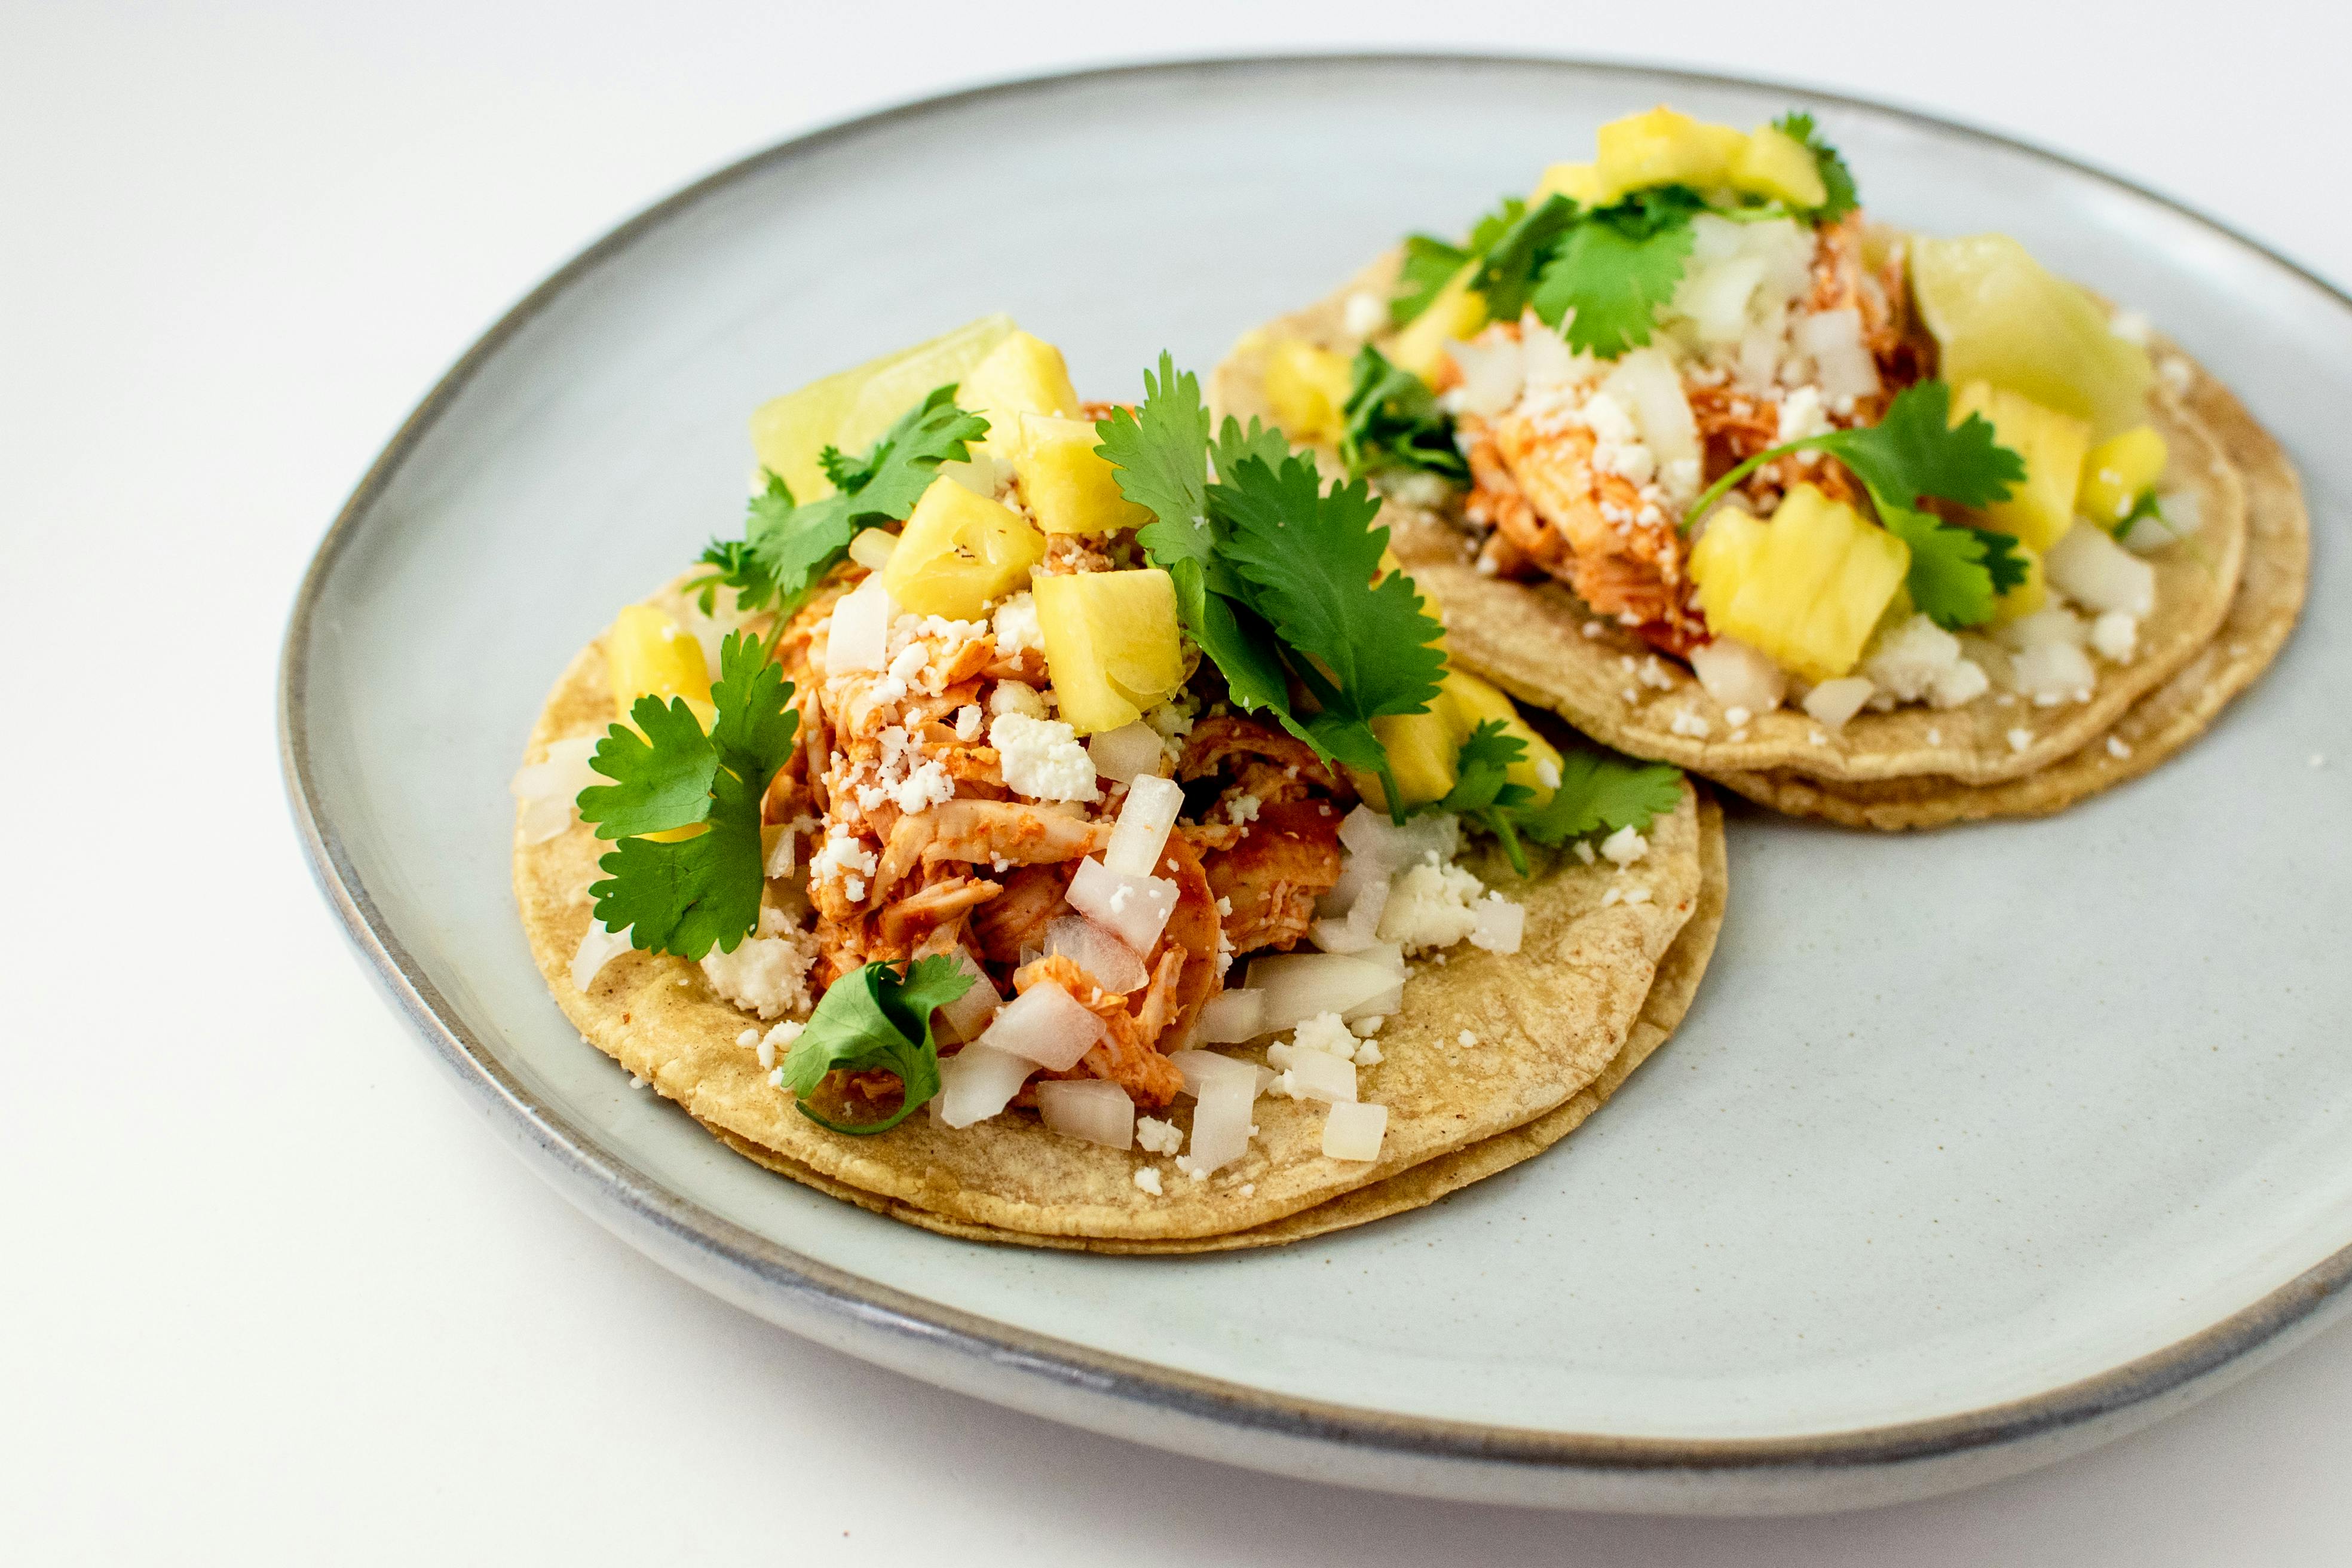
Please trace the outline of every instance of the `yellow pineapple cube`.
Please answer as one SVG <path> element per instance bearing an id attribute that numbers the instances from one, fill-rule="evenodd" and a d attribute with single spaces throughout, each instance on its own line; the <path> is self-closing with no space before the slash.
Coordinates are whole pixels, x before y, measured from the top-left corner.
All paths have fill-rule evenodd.
<path id="1" fill-rule="evenodd" d="M 1097 534 L 1139 527 L 1151 519 L 1148 510 L 1126 500 L 1118 485 L 1116 468 L 1097 450 L 1100 441 L 1094 426 L 1087 421 L 1049 415 L 1025 414 L 1019 416 L 1019 438 L 1012 458 L 1024 502 L 1046 533 Z"/>
<path id="2" fill-rule="evenodd" d="M 1902 585 L 1909 565 L 1908 545 L 1809 484 L 1790 489 L 1769 522 L 1728 508 L 1714 512 L 1687 564 L 1700 605 L 1716 634 L 1737 637 L 1764 652 L 1785 668 L 1816 682 L 1849 674 L 1880 618 Z"/>
<path id="3" fill-rule="evenodd" d="M 2142 425 L 2092 447 L 2084 460 L 2077 508 L 2085 518 L 2111 531 L 2130 514 L 2141 496 L 2154 488 L 2165 471 L 2169 454 L 2164 439 L 2152 426 Z"/>
<path id="4" fill-rule="evenodd" d="M 1396 335 L 1386 351 L 1389 360 L 1427 381 L 1433 381 L 1452 342 L 1471 337 L 1487 321 L 1485 299 L 1468 287 L 1477 264 L 1468 263 L 1443 286 L 1428 306 Z"/>
<path id="5" fill-rule="evenodd" d="M 1562 163 L 1548 165 L 1528 199 L 1528 208 L 1539 206 L 1552 195 L 1565 195 L 1581 206 L 1604 205 L 1604 190 L 1597 169 L 1593 163 Z"/>
<path id="6" fill-rule="evenodd" d="M 1015 330 L 996 345 L 958 385 L 957 405 L 988 417 L 991 428 L 977 448 L 1008 459 L 1018 442 L 1019 415 L 1030 412 L 1075 419 L 1081 408 L 1060 350 L 1025 331 Z"/>
<path id="7" fill-rule="evenodd" d="M 882 573 L 885 587 L 898 608 L 914 614 L 967 620 L 978 618 L 988 603 L 1027 584 L 1030 569 L 1044 558 L 1045 540 L 1017 513 L 946 477 L 935 479 L 915 506 Z"/>
<path id="8" fill-rule="evenodd" d="M 1040 577 L 1034 583 L 1034 595 L 1049 674 L 1059 702 L 1059 717 L 1081 734 L 1114 730 L 1136 721 L 1146 709 L 1155 706 L 1181 688 L 1185 674 L 1172 580 L 1162 569 L 1148 568 Z"/>
<path id="9" fill-rule="evenodd" d="M 2012 486 L 2010 498 L 1986 506 L 1981 514 L 1989 526 L 2010 533 L 2036 552 L 2045 551 L 2072 527 L 2077 492 L 2090 443 L 2090 426 L 2085 421 L 2036 403 L 2019 393 L 1975 380 L 1959 388 L 1950 411 L 1955 426 L 1973 412 L 1992 423 L 1999 444 L 2019 453 L 2027 468 L 2023 484 Z"/>
<path id="10" fill-rule="evenodd" d="M 1264 385 L 1276 423 L 1294 443 L 1335 445 L 1344 427 L 1344 408 L 1352 383 L 1349 362 L 1342 355 L 1294 337 L 1276 340 L 1268 349 Z"/>
<path id="11" fill-rule="evenodd" d="M 2040 552 L 2020 544 L 2016 552 L 2026 563 L 2026 575 L 2017 585 L 1996 597 L 1992 625 L 2000 625 L 2021 619 L 2042 609 L 2047 603 L 2047 584 Z"/>
<path id="12" fill-rule="evenodd" d="M 1011 318 L 998 313 L 976 321 L 940 337 L 826 377 L 760 405 L 751 419 L 751 435 L 755 454 L 761 467 L 783 478 L 794 497 L 804 502 L 825 496 L 834 489 L 818 463 L 823 447 L 832 445 L 853 457 L 862 456 L 890 426 L 939 385 L 959 382 L 1015 329 Z"/>
<path id="13" fill-rule="evenodd" d="M 605 637 L 606 669 L 620 720 L 626 721 L 638 698 L 650 695 L 666 701 L 683 697 L 709 720 L 710 681 L 708 662 L 701 644 L 666 613 L 650 605 L 633 605 L 621 611 Z"/>
<path id="14" fill-rule="evenodd" d="M 1798 140 L 1768 124 L 1749 132 L 1731 160 L 1726 180 L 1734 189 L 1776 200 L 1801 210 L 1819 207 L 1827 201 L 1827 192 L 1812 151 Z"/>
<path id="15" fill-rule="evenodd" d="M 1633 191 L 1654 186 L 1679 184 L 1703 189 L 1727 184 L 1733 160 L 1748 138 L 1729 126 L 1701 122 L 1664 106 L 1604 124 L 1599 131 L 1596 169 L 1603 205 Z"/>
<path id="16" fill-rule="evenodd" d="M 1370 724 L 1383 750 L 1406 805 L 1414 805 L 1441 799 L 1456 783 L 1460 741 L 1455 732 L 1456 726 L 1441 692 L 1436 707 L 1421 712 L 1376 716 Z M 1378 774 L 1350 768 L 1350 779 L 1375 810 L 1388 810 L 1385 790 Z"/>
<path id="17" fill-rule="evenodd" d="M 1938 342 L 1940 375 L 1956 385 L 1979 379 L 2021 393 L 2039 404 L 2091 421 L 2094 437 L 2111 437 L 2142 422 L 2155 371 L 2147 351 L 2111 330 L 2108 310 L 2079 287 L 2050 273 L 2015 239 L 1997 233 L 1948 239 L 1916 237 L 1910 249 L 1911 287 L 1923 321 Z"/>

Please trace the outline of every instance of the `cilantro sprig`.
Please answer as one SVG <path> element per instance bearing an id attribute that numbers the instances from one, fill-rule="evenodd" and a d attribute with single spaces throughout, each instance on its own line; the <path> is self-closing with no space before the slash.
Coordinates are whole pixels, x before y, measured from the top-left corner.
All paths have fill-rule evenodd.
<path id="1" fill-rule="evenodd" d="M 1738 464 L 1708 487 L 1683 519 L 1685 529 L 1758 468 L 1790 453 L 1818 450 L 1839 459 L 1867 489 L 1883 526 L 1910 546 L 1911 563 L 1905 584 L 1917 608 L 1948 630 L 1980 625 L 1991 617 L 1996 598 L 2024 581 L 2028 568 L 2011 535 L 1948 522 L 1920 506 L 1929 496 L 1971 509 L 2006 499 L 2027 477 L 2021 454 L 1999 444 L 1993 426 L 1975 412 L 1955 426 L 1951 424 L 1949 384 L 1931 380 L 1916 384 L 1895 396 L 1878 425 L 1831 431 L 1776 446 Z"/>
<path id="2" fill-rule="evenodd" d="M 1450 813 L 1470 817 L 1497 838 L 1518 876 L 1529 871 L 1522 837 L 1554 848 L 1597 833 L 1627 827 L 1644 832 L 1655 816 L 1671 813 L 1679 804 L 1684 774 L 1672 765 L 1640 762 L 1581 746 L 1562 753 L 1559 786 L 1538 805 L 1536 791 L 1507 780 L 1509 769 L 1526 760 L 1526 743 L 1497 719 L 1477 723 L 1458 752 L 1456 782 L 1446 795 L 1415 810 Z"/>
<path id="3" fill-rule="evenodd" d="M 710 688 L 716 717 L 708 734 L 685 700 L 641 696 L 630 711 L 635 731 L 616 722 L 598 745 L 589 766 L 614 783 L 583 788 L 577 801 L 582 819 L 596 825 L 597 837 L 621 842 L 598 862 L 607 877 L 590 887 L 597 919 L 610 931 L 628 930 L 635 947 L 699 961 L 715 946 L 730 952 L 757 923 L 765 875 L 761 839 L 761 797 L 792 752 L 799 715 L 788 706 L 793 690 L 761 638 L 737 631 L 722 643 L 720 677 Z M 663 842 L 646 835 L 701 828 L 690 837 Z"/>
<path id="4" fill-rule="evenodd" d="M 1658 312 L 1673 299 L 1696 241 L 1691 218 L 1706 205 L 1696 194 L 1680 185 L 1640 191 L 1610 206 L 1579 211 L 1539 258 L 1540 273 L 1529 299 L 1538 318 L 1561 332 L 1571 348 L 1610 360 L 1651 342 Z"/>
<path id="5" fill-rule="evenodd" d="M 906 519 L 943 463 L 968 459 L 969 445 L 987 434 L 988 420 L 954 405 L 955 385 L 940 386 L 894 424 L 862 458 L 853 458 L 830 445 L 822 449 L 818 461 L 836 490 L 815 500 L 798 502 L 781 476 L 767 472 L 765 490 L 751 500 L 744 540 L 712 542 L 699 559 L 715 571 L 689 584 L 708 614 L 719 585 L 735 589 L 740 607 L 748 611 L 773 605 L 787 615 L 845 552 L 854 535 L 863 527 Z"/>
<path id="6" fill-rule="evenodd" d="M 1433 236 L 1417 234 L 1407 237 L 1397 290 L 1389 303 L 1391 326 L 1400 329 L 1425 311 L 1444 287 L 1468 263 L 1484 258 L 1525 214 L 1527 205 L 1517 197 L 1506 197 L 1495 211 L 1483 216 L 1473 226 L 1466 246 L 1458 246 Z"/>
<path id="7" fill-rule="evenodd" d="M 1859 205 L 1854 179 L 1842 154 L 1821 136 L 1811 113 L 1795 110 L 1772 121 L 1773 127 L 1806 147 L 1812 154 L 1827 196 L 1822 204 L 1801 215 L 1818 225 L 1834 222 Z"/>
<path id="8" fill-rule="evenodd" d="M 941 955 L 915 960 L 903 970 L 884 963 L 868 963 L 831 984 L 778 1068 L 782 1086 L 793 1092 L 802 1114 L 833 1131 L 859 1136 L 877 1134 L 899 1124 L 940 1091 L 940 1064 L 930 1022 L 935 1010 L 960 999 L 975 981 L 952 957 Z M 901 1105 L 881 1121 L 861 1123 L 838 1122 L 810 1106 L 828 1074 L 842 1071 L 883 1071 L 898 1077 L 903 1089 Z"/>
<path id="9" fill-rule="evenodd" d="M 1454 439 L 1454 425 L 1423 378 L 1392 363 L 1377 347 L 1362 344 L 1352 365 L 1352 386 L 1343 406 L 1344 422 L 1338 450 L 1350 478 L 1358 478 L 1377 469 L 1400 468 L 1433 472 L 1455 482 L 1467 482 L 1468 466 Z"/>
<path id="10" fill-rule="evenodd" d="M 1370 726 L 1372 717 L 1424 710 L 1436 695 L 1443 667 L 1442 629 L 1403 574 L 1380 575 L 1390 531 L 1373 525 L 1381 503 L 1360 479 L 1325 491 L 1312 458 L 1291 455 L 1280 434 L 1227 417 L 1213 437 L 1195 376 L 1177 372 L 1164 352 L 1156 374 L 1145 373 L 1146 400 L 1097 424 L 1101 454 L 1113 464 L 1123 496 L 1154 515 L 1137 535 L 1152 562 L 1171 573 L 1186 627 L 1225 678 L 1232 700 L 1245 711 L 1265 711 L 1324 758 L 1376 773 L 1394 804 L 1399 798 L 1387 756 Z M 1311 710 L 1296 710 L 1289 697 L 1294 681 L 1313 698 Z"/>

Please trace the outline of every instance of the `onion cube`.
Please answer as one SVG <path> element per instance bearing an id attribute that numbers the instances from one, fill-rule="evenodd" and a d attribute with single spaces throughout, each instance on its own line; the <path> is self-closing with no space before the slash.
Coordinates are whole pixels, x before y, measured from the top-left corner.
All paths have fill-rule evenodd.
<path id="1" fill-rule="evenodd" d="M 933 1117 L 947 1127 L 960 1129 L 1000 1114 L 1039 1066 L 1035 1061 L 975 1042 L 940 1061 L 941 1092 L 930 1102 Z"/>
<path id="2" fill-rule="evenodd" d="M 1744 643 L 1727 637 L 1690 649 L 1688 660 L 1700 683 L 1717 705 L 1727 710 L 1739 707 L 1757 716 L 1780 707 L 1787 689 L 1787 676 L 1768 656 Z"/>
<path id="3" fill-rule="evenodd" d="M 1131 784 L 1140 775 L 1154 774 L 1163 756 L 1162 738 L 1150 724 L 1139 721 L 1116 729 L 1095 733 L 1087 742 L 1087 750 L 1098 776 L 1122 784 Z M 1147 873 L 1154 868 L 1149 863 L 1141 868 Z"/>
<path id="4" fill-rule="evenodd" d="M 1121 938 L 1081 915 L 1057 917 L 1046 926 L 1045 954 L 1068 956 L 1107 990 L 1127 994 L 1145 985 L 1150 976 L 1141 962 Z"/>
<path id="5" fill-rule="evenodd" d="M 879 573 L 874 573 L 836 604 L 830 626 L 825 661 L 827 674 L 881 670 L 885 667 L 889 629 L 897 611 Z"/>
<path id="6" fill-rule="evenodd" d="M 1252 1064 L 1236 1063 L 1244 1072 L 1221 1075 L 1204 1084 L 1197 1098 L 1188 1151 L 1187 1170 L 1205 1173 L 1240 1158 L 1247 1150 L 1256 1090 L 1256 1070 Z"/>
<path id="7" fill-rule="evenodd" d="M 999 1010 L 978 1044 L 1058 1072 L 1076 1066 L 1102 1036 L 1103 1021 L 1056 984 L 1046 980 L 1032 986 Z"/>
<path id="8" fill-rule="evenodd" d="M 1365 1102 L 1340 1102 L 1332 1104 L 1324 1127 L 1322 1152 L 1331 1159 L 1370 1163 L 1379 1158 L 1389 1112 L 1387 1106 Z"/>
<path id="9" fill-rule="evenodd" d="M 1313 1048 L 1293 1046 L 1286 1055 L 1283 1078 L 1294 1098 L 1319 1100 L 1331 1102 L 1354 1101 L 1357 1096 L 1357 1074 L 1353 1063 L 1330 1053 Z"/>
<path id="10" fill-rule="evenodd" d="M 1265 1032 L 1262 1026 L 1264 994 L 1254 990 L 1237 989 L 1223 992 L 1208 1001 L 1200 1014 L 1202 1037 L 1212 1044 L 1229 1044 L 1245 1042 Z"/>
<path id="11" fill-rule="evenodd" d="M 1260 1090 L 1260 1069 L 1255 1064 L 1212 1052 L 1188 1049 L 1169 1053 L 1168 1060 L 1179 1069 L 1183 1080 L 1183 1091 L 1198 1098 L 1213 1084 L 1227 1081 L 1247 1083 L 1253 1100 Z"/>
<path id="12" fill-rule="evenodd" d="M 981 1034 L 1003 1005 L 1003 997 L 980 965 L 961 947 L 950 954 L 961 971 L 972 978 L 973 984 L 960 998 L 937 1009 L 936 1023 L 943 1027 L 950 1039 L 959 1041 L 973 1039 Z"/>
<path id="13" fill-rule="evenodd" d="M 1378 959 L 1327 953 L 1311 953 L 1261 957 L 1251 962 L 1244 986 L 1265 993 L 1261 1019 L 1262 1033 L 1287 1029 L 1320 1013 L 1334 1012 L 1345 1018 L 1392 1014 L 1402 1007 L 1402 978 Z"/>
<path id="14" fill-rule="evenodd" d="M 576 990 L 585 993 L 602 969 L 613 959 L 631 950 L 632 942 L 628 927 L 618 932 L 608 931 L 600 921 L 592 919 L 576 951 L 571 970 L 571 979 Z"/>
<path id="15" fill-rule="evenodd" d="M 1468 938 L 1472 945 L 1485 951 L 1506 954 L 1517 953 L 1522 944 L 1526 913 L 1523 906 L 1490 892 L 1474 907 L 1475 923 Z"/>
<path id="16" fill-rule="evenodd" d="M 2128 552 L 2095 525 L 2078 523 L 2045 554 L 2044 566 L 2049 583 L 2071 598 L 2096 612 L 2117 612 L 2145 619 L 2155 608 L 2155 576 L 2153 565 Z"/>
<path id="17" fill-rule="evenodd" d="M 1069 906 L 1117 935 L 1138 955 L 1148 953 L 1158 940 L 1180 897 L 1179 886 L 1171 879 L 1118 871 L 1091 858 L 1081 861 L 1066 894 Z"/>
<path id="18" fill-rule="evenodd" d="M 847 552 L 852 560 L 870 572 L 879 573 L 887 563 L 899 542 L 898 535 L 880 528 L 866 528 L 856 533 L 850 542 Z"/>
<path id="19" fill-rule="evenodd" d="M 1136 1109 L 1130 1097 L 1116 1084 L 1103 1079 L 1046 1080 L 1037 1084 L 1037 1101 L 1045 1126 L 1058 1133 L 1120 1151 L 1132 1148 Z"/>
<path id="20" fill-rule="evenodd" d="M 1102 860 L 1111 872 L 1147 878 L 1156 872 L 1166 838 L 1183 805 L 1182 789 L 1174 782 L 1139 769 L 1129 775 L 1129 790 Z M 1158 734 L 1140 723 L 1129 727 L 1149 731 L 1157 754 Z"/>

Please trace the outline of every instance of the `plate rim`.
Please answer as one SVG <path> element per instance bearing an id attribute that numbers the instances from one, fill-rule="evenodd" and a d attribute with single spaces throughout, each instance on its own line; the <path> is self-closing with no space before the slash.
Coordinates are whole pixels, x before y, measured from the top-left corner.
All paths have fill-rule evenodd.
<path id="1" fill-rule="evenodd" d="M 2352 1278 L 2352 1242 L 2255 1300 L 2181 1339 L 2090 1375 L 2006 1401 L 1937 1416 L 1783 1436 L 1685 1437 L 1562 1431 L 1395 1413 L 1295 1396 L 1094 1349 L 924 1299 L 796 1251 L 682 1197 L 538 1097 L 501 1065 L 447 1004 L 384 920 L 325 811 L 306 737 L 312 624 L 328 579 L 398 471 L 478 373 L 561 295 L 634 244 L 738 182 L 887 125 L 913 121 L 987 100 L 1103 82 L 1369 66 L 1550 67 L 1717 88 L 1759 89 L 1865 112 L 2027 155 L 2146 200 L 2253 253 L 2352 313 L 2352 296 L 2307 267 L 2183 202 L 2095 164 L 1980 125 L 1865 97 L 1764 78 L 1550 53 L 1396 49 L 1191 56 L 1024 75 L 910 99 L 820 125 L 728 163 L 646 205 L 564 261 L 481 333 L 405 416 L 335 516 L 300 579 L 279 651 L 277 721 L 281 781 L 313 877 L 352 942 L 433 1058 L 499 1130 L 553 1166 L 539 1173 L 632 1244 L 706 1290 L 718 1289 L 651 1244 L 667 1240 L 756 1282 L 777 1304 L 798 1308 L 796 1332 L 830 1325 L 855 1352 L 893 1365 L 858 1338 L 924 1343 L 972 1364 L 971 1391 L 984 1390 L 983 1365 L 1165 1416 L 1401 1458 L 1625 1477 L 1867 1471 L 1968 1455 L 2106 1422 L 2172 1394 L 2196 1398 L 2195 1386 L 2266 1346 L 2279 1352 L 2336 1310 Z"/>

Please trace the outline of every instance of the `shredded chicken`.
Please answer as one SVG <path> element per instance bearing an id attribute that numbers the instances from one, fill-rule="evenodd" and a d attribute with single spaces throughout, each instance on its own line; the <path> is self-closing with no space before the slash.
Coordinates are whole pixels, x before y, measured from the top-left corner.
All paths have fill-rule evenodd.
<path id="1" fill-rule="evenodd" d="M 1054 982 L 1103 1020 L 1104 1040 L 1089 1049 L 1082 1063 L 1093 1076 L 1118 1083 L 1144 1109 L 1158 1109 L 1170 1104 L 1181 1088 L 1181 1074 L 1143 1031 L 1140 1019 L 1129 1009 L 1127 997 L 1100 986 L 1091 973 L 1065 954 L 1043 956 L 1017 971 L 1013 979 L 1016 992 L 1025 992 L 1041 982 Z"/>
<path id="2" fill-rule="evenodd" d="M 1205 858 L 1204 869 L 1211 890 L 1226 904 L 1225 930 L 1236 952 L 1270 948 L 1288 951 L 1307 933 L 1318 900 L 1336 883 L 1342 865 L 1337 831 L 1340 816 L 1327 802 L 1297 801 L 1266 805 L 1237 846 Z"/>

